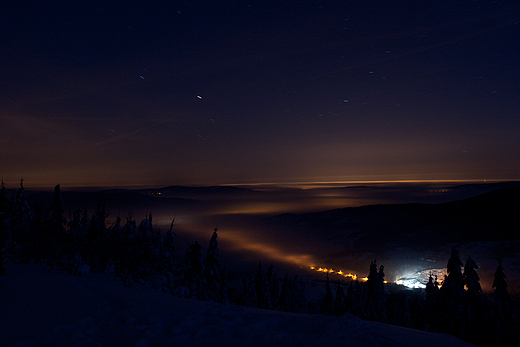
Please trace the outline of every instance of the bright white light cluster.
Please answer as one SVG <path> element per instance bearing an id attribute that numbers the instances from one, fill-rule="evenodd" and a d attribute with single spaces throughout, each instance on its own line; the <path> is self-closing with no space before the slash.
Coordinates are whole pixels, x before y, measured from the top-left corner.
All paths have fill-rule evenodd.
<path id="1" fill-rule="evenodd" d="M 423 289 L 426 288 L 426 285 L 422 283 L 419 279 L 413 278 L 402 278 L 397 280 L 396 279 L 396 284 L 401 285 L 403 285 L 409 288 L 419 288 Z"/>
<path id="2" fill-rule="evenodd" d="M 426 283 L 428 282 L 430 274 L 435 280 L 435 277 L 440 285 L 446 273 L 446 268 L 435 268 L 433 269 L 429 269 L 418 271 L 414 273 L 403 273 L 404 277 L 396 279 L 395 283 L 401 285 L 405 286 L 409 288 L 426 288 Z"/>

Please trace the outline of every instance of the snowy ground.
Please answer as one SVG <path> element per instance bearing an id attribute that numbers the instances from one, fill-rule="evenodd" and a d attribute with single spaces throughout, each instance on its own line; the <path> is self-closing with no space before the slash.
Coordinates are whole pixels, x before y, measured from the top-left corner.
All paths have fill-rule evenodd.
<path id="1" fill-rule="evenodd" d="M 328 316 L 285 313 L 183 299 L 155 289 L 137 285 L 131 288 L 125 288 L 121 280 L 112 276 L 93 274 L 81 277 L 61 273 L 39 265 L 19 265 L 9 264 L 6 276 L 0 276 L 0 345 L 5 346 L 322 346 L 460 346 L 473 346 L 445 334 L 435 334 L 383 324 L 363 321 L 354 316 L 348 315 L 338 318 Z"/>

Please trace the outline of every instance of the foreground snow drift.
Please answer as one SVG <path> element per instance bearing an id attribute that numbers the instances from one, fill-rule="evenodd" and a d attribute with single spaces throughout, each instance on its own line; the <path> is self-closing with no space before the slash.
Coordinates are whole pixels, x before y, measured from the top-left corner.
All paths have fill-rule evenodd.
<path id="1" fill-rule="evenodd" d="M 155 289 L 137 285 L 131 288 L 125 288 L 121 280 L 112 276 L 93 274 L 81 277 L 50 271 L 48 267 L 37 265 L 12 265 L 7 266 L 7 275 L 0 277 L 0 334 L 4 346 L 233 346 L 322 346 L 473 346 L 445 334 L 435 334 L 383 324 L 363 321 L 351 314 L 337 318 L 329 316 L 285 313 L 182 299 Z"/>

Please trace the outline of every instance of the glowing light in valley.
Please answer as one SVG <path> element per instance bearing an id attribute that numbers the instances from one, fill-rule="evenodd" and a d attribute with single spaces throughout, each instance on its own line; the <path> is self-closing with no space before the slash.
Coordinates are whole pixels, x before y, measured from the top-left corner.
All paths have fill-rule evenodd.
<path id="1" fill-rule="evenodd" d="M 414 278 L 401 278 L 396 281 L 396 284 L 405 286 L 409 288 L 426 288 L 426 285 L 420 282 L 418 279 Z"/>
<path id="2" fill-rule="evenodd" d="M 446 274 L 446 268 L 440 268 L 438 269 L 429 269 L 422 271 L 418 271 L 414 273 L 409 273 L 395 280 L 396 284 L 405 286 L 409 288 L 422 288 L 422 289 L 426 288 L 426 284 L 431 274 L 433 278 L 436 278 L 439 283 L 439 287 L 441 287 L 441 280 Z"/>
<path id="3" fill-rule="evenodd" d="M 394 283 L 405 286 L 409 288 L 425 288 L 426 286 L 423 277 L 425 273 L 431 273 L 433 270 L 438 276 L 444 273 L 446 269 L 434 269 L 415 273 L 408 276 L 397 279 Z M 319 272 L 330 274 L 334 274 L 346 278 L 350 278 L 353 280 L 360 280 L 364 282 L 368 281 L 368 277 L 359 278 L 357 274 L 351 273 L 347 273 L 342 270 L 337 271 L 333 270 L 335 269 L 322 267 L 310 266 L 309 269 L 314 271 Z M 384 279 L 383 283 L 387 284 L 392 283 Z"/>
<path id="4" fill-rule="evenodd" d="M 357 274 L 350 273 L 346 273 L 341 270 L 337 271 L 331 268 L 325 268 L 313 266 L 310 266 L 309 269 L 314 271 L 326 273 L 331 274 L 335 274 L 346 278 L 350 278 L 353 280 L 357 280 L 358 278 Z M 367 281 L 363 278 L 362 279 L 363 281 Z"/>
<path id="5" fill-rule="evenodd" d="M 229 243 L 234 244 L 235 248 L 242 250 L 247 250 L 262 254 L 271 259 L 302 267 L 313 261 L 312 256 L 308 254 L 288 254 L 286 251 L 271 245 L 254 240 L 246 238 L 246 233 L 240 233 L 239 231 L 231 232 L 226 232 L 220 233 L 219 237 Z"/>
<path id="6" fill-rule="evenodd" d="M 233 245 L 232 248 L 259 253 L 273 260 L 285 262 L 285 263 L 299 266 L 301 268 L 307 268 L 313 271 L 334 276 L 338 276 L 346 279 L 357 280 L 364 282 L 368 281 L 368 277 L 360 277 L 355 273 L 341 269 L 337 270 L 331 267 L 325 267 L 307 264 L 315 264 L 315 259 L 309 254 L 288 253 L 287 251 L 277 246 L 271 245 L 258 239 L 248 237 L 246 233 L 236 229 L 232 231 L 224 232 L 219 234 L 220 238 Z M 384 280 L 384 284 L 393 283 L 405 286 L 409 288 L 425 288 L 430 272 L 434 277 L 441 278 L 445 273 L 445 269 L 429 269 L 422 271 L 418 271 L 414 273 L 408 273 L 401 276 L 392 281 Z"/>

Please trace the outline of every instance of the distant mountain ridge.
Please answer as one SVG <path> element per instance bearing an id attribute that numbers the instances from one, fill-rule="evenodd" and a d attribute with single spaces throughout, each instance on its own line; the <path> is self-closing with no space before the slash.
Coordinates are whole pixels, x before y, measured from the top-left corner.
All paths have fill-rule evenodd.
<path id="1" fill-rule="evenodd" d="M 478 241 L 520 241 L 520 186 L 509 186 L 473 197 L 458 201 L 435 204 L 410 203 L 406 204 L 385 204 L 343 208 L 322 212 L 299 214 L 284 214 L 269 218 L 268 223 L 286 228 L 297 228 L 301 234 L 311 237 L 314 236 L 338 238 L 338 243 L 344 236 L 354 241 L 354 247 L 358 249 L 374 248 L 378 245 L 393 246 L 420 246 L 428 247 L 449 243 L 464 243 Z"/>
<path id="2" fill-rule="evenodd" d="M 99 204 L 104 205 L 108 212 L 115 212 L 122 211 L 131 213 L 144 210 L 152 213 L 164 209 L 167 205 L 173 212 L 178 212 L 183 209 L 204 206 L 203 202 L 195 199 L 181 198 L 158 197 L 129 190 L 115 190 L 111 191 L 87 192 L 62 192 L 62 197 L 66 215 L 71 210 L 82 209 L 87 208 L 90 215 Z M 53 196 L 53 192 L 40 192 L 28 195 L 30 205 L 34 208 L 41 208 L 45 210 L 49 208 L 52 202 Z M 120 217 L 127 217 L 125 214 Z"/>
<path id="3" fill-rule="evenodd" d="M 209 195 L 234 194 L 240 193 L 243 194 L 247 194 L 256 193 L 256 191 L 250 189 L 237 187 L 233 186 L 204 186 L 198 187 L 182 186 L 176 185 L 162 188 L 152 189 L 147 189 L 137 190 L 138 192 L 148 194 L 155 194 L 160 193 L 166 195 Z"/>
<path id="4" fill-rule="evenodd" d="M 355 240 L 357 247 L 363 248 L 375 243 L 384 244 L 420 244 L 429 245 L 481 241 L 520 240 L 520 184 L 510 183 L 500 183 L 492 187 L 502 187 L 483 194 L 461 200 L 434 204 L 415 203 L 370 205 L 299 214 L 283 214 L 267 218 L 267 224 L 295 231 L 308 237 L 349 234 L 350 241 Z M 88 208 L 91 214 L 98 204 L 105 204 L 106 210 L 124 218 L 126 214 L 145 211 L 154 213 L 165 212 L 174 214 L 189 210 L 194 211 L 207 211 L 209 207 L 222 202 L 220 198 L 224 196 L 226 201 L 242 197 L 253 200 L 263 194 L 251 189 L 227 186 L 193 187 L 172 186 L 156 189 L 128 190 L 108 190 L 93 192 L 62 192 L 66 214 L 78 208 Z M 44 210 L 49 208 L 52 201 L 52 192 L 29 193 L 30 205 Z M 487 186 L 469 188 L 490 189 Z M 450 189 L 464 189 L 460 187 Z"/>

